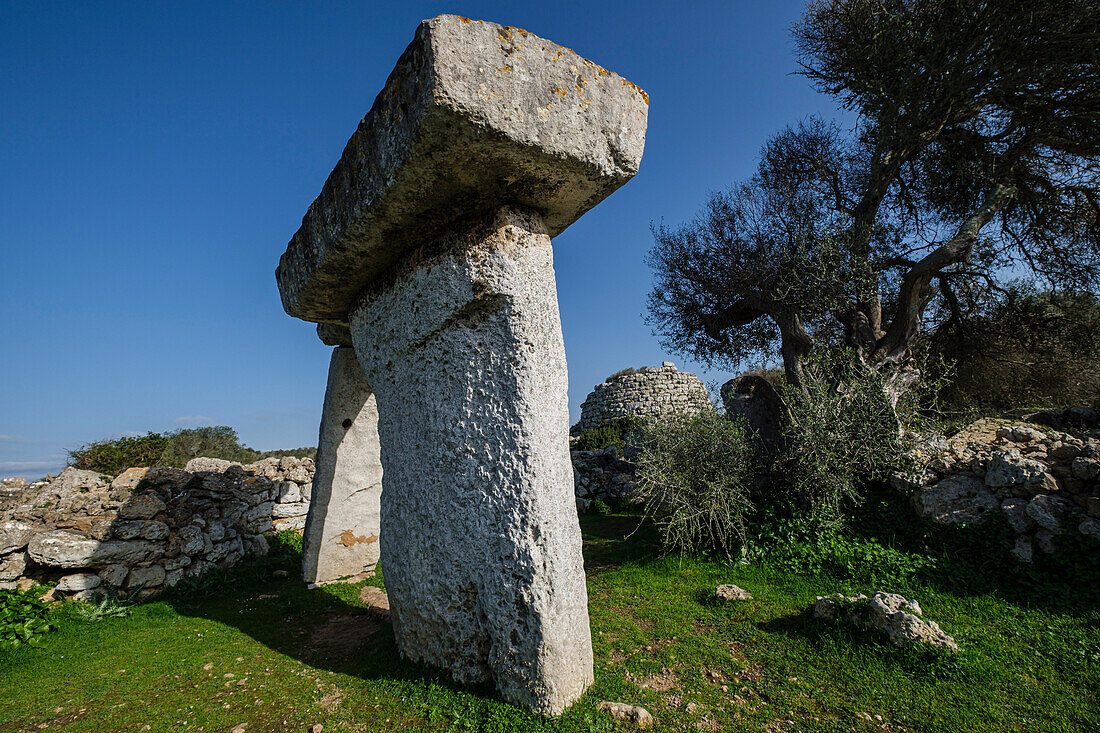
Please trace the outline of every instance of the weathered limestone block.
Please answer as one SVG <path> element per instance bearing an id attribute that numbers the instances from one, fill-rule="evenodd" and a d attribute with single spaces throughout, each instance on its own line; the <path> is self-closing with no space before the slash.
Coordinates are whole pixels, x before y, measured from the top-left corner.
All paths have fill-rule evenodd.
<path id="1" fill-rule="evenodd" d="M 31 540 L 28 547 L 29 554 L 34 561 L 42 565 L 63 568 L 80 568 L 85 567 L 100 568 L 117 563 L 132 563 L 141 561 L 158 551 L 157 545 L 143 541 L 97 541 L 65 530 L 57 530 L 37 534 Z"/>
<path id="2" fill-rule="evenodd" d="M 636 174 L 644 146 L 649 97 L 630 82 L 565 48 L 520 29 L 445 14 L 422 23 L 369 111 L 365 116 L 281 260 L 277 276 L 284 307 L 289 314 L 309 321 L 343 323 L 356 292 L 397 262 L 403 253 L 445 233 L 454 223 L 502 204 L 516 204 L 541 212 L 549 236 L 555 236 Z"/>
<path id="3" fill-rule="evenodd" d="M 385 287 L 362 295 L 350 316 L 357 354 L 378 401 L 385 488 L 382 495 L 382 563 L 398 646 L 409 659 L 448 668 L 459 682 L 494 682 L 504 699 L 544 712 L 559 713 L 593 682 L 591 642 L 579 527 L 574 503 L 568 442 L 567 371 L 557 303 L 550 239 L 541 219 L 532 212 L 506 207 L 465 231 L 444 239 Z"/>
<path id="4" fill-rule="evenodd" d="M 309 584 L 322 584 L 374 570 L 379 558 L 380 500 L 383 474 L 378 433 L 378 413 L 375 398 L 352 348 L 337 347 L 332 354 L 319 434 L 318 450 L 312 492 L 303 541 L 303 578 Z"/>

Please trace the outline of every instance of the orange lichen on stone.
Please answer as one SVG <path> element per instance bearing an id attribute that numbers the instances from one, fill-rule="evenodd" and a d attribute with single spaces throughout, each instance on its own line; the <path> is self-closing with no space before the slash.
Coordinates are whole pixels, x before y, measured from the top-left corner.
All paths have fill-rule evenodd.
<path id="1" fill-rule="evenodd" d="M 639 87 L 628 80 L 624 78 L 622 80 L 625 85 L 631 88 L 640 94 L 643 98 L 647 105 L 649 104 L 649 98 L 647 93 Z"/>
<path id="2" fill-rule="evenodd" d="M 374 534 L 367 536 L 357 536 L 352 530 L 348 529 L 341 533 L 337 542 L 345 547 L 351 547 L 357 544 L 371 544 L 378 541 L 378 535 Z"/>

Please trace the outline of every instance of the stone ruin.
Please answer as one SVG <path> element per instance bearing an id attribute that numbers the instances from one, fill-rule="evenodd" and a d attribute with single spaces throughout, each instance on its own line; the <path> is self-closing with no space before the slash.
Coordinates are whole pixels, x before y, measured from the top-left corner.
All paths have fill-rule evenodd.
<path id="1" fill-rule="evenodd" d="M 706 385 L 693 374 L 678 371 L 673 363 L 667 361 L 660 367 L 643 367 L 639 370 L 617 376 L 596 386 L 581 405 L 581 417 L 571 430 L 575 435 L 619 418 L 632 417 L 655 419 L 678 413 L 697 413 L 712 406 Z"/>
<path id="2" fill-rule="evenodd" d="M 444 14 L 422 23 L 294 235 L 276 272 L 284 309 L 293 316 L 317 323 L 321 341 L 335 346 L 321 425 L 313 501 L 306 530 L 305 575 L 311 583 L 363 571 L 381 556 L 398 650 L 408 659 L 448 669 L 457 682 L 493 682 L 504 700 L 542 713 L 559 714 L 593 682 L 591 635 L 569 450 L 566 365 L 556 293 L 551 239 L 635 175 L 642 156 L 648 109 L 647 95 L 621 77 L 564 48 L 519 29 Z"/>

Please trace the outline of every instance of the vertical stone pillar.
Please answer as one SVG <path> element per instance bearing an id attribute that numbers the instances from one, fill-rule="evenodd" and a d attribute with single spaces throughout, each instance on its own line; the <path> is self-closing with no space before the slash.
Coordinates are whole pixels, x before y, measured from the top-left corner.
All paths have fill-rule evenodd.
<path id="1" fill-rule="evenodd" d="M 482 219 L 417 251 L 387 280 L 365 288 L 349 314 L 356 352 L 378 400 L 385 487 L 382 497 L 382 562 L 398 648 L 409 659 L 449 669 L 458 682 L 493 682 L 505 700 L 545 713 L 558 713 L 582 694 L 593 678 L 586 590 L 568 444 L 567 372 L 556 293 L 551 242 L 541 217 L 529 210 L 503 206 Z"/>
<path id="2" fill-rule="evenodd" d="M 375 398 L 351 347 L 338 346 L 332 354 L 319 434 L 318 449 L 311 501 L 303 538 L 303 579 L 311 585 L 319 585 L 373 571 L 379 558 L 379 505 L 382 488 L 382 470 L 377 423 L 378 415 Z"/>

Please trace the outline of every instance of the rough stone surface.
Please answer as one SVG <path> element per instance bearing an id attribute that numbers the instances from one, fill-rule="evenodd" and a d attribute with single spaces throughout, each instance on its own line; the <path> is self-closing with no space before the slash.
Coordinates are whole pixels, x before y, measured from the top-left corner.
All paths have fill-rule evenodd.
<path id="1" fill-rule="evenodd" d="M 75 592 L 93 589 L 99 587 L 102 583 L 101 579 L 98 575 L 87 573 L 81 573 L 64 576 L 60 579 L 56 587 L 57 591 L 71 592 Z"/>
<path id="2" fill-rule="evenodd" d="M 0 522 L 0 555 L 4 555 L 26 547 L 34 533 L 33 527 L 26 523 L 14 521 Z"/>
<path id="3" fill-rule="evenodd" d="M 913 505 L 919 515 L 941 524 L 950 524 L 980 522 L 992 511 L 1000 507 L 1000 503 L 995 495 L 978 478 L 967 475 L 952 475 L 940 481 L 935 485 L 921 490 L 912 497 Z"/>
<path id="4" fill-rule="evenodd" d="M 221 459 L 205 457 L 197 457 L 192 459 L 185 465 L 184 470 L 189 473 L 206 472 L 216 472 L 221 473 L 233 466 L 240 466 L 240 463 Z"/>
<path id="5" fill-rule="evenodd" d="M 613 717 L 618 720 L 633 724 L 640 728 L 651 728 L 655 723 L 653 716 L 644 708 L 619 702 L 602 701 L 598 703 L 598 710 L 609 713 Z"/>
<path id="6" fill-rule="evenodd" d="M 645 367 L 595 386 L 581 406 L 581 418 L 571 429 L 575 435 L 618 418 L 631 417 L 654 419 L 681 413 L 693 414 L 712 407 L 706 385 L 693 374 L 678 371 L 670 361 L 661 367 Z"/>
<path id="7" fill-rule="evenodd" d="M 749 592 L 735 585 L 729 584 L 716 586 L 716 596 L 719 600 L 728 602 L 735 601 L 751 600 L 753 597 Z"/>
<path id="8" fill-rule="evenodd" d="M 63 568 L 98 568 L 117 563 L 139 562 L 156 550 L 156 545 L 142 541 L 97 541 L 69 531 L 58 530 L 35 535 L 31 540 L 28 547 L 28 553 L 34 561 L 42 565 Z"/>
<path id="9" fill-rule="evenodd" d="M 126 490 L 133 490 L 147 474 L 149 469 L 145 467 L 134 467 L 125 470 L 121 473 L 111 482 L 110 486 L 113 491 Z"/>
<path id="10" fill-rule="evenodd" d="M 320 428 L 316 469 L 303 542 L 303 578 L 307 583 L 322 584 L 374 570 L 379 558 L 380 506 L 383 474 L 378 433 L 378 412 L 375 397 L 363 373 L 353 349 L 338 346 L 332 354 Z"/>
<path id="11" fill-rule="evenodd" d="M 738 381 L 729 380 L 721 387 L 721 397 L 728 416 L 743 419 L 750 429 L 765 445 L 773 445 L 779 438 L 785 413 L 785 407 L 782 399 L 773 386 L 761 376 L 749 374 L 742 377 Z"/>
<path id="12" fill-rule="evenodd" d="M 381 554 L 398 650 L 413 660 L 447 668 L 459 682 L 494 682 L 503 699 L 545 713 L 558 714 L 594 680 L 584 572 L 568 444 L 567 377 L 548 229 L 534 212 L 506 208 L 434 244 L 383 286 L 363 293 L 350 315 L 358 357 L 378 402 L 384 485 L 381 502 Z"/>
<path id="13" fill-rule="evenodd" d="M 854 596 L 833 595 L 817 597 L 813 606 L 813 617 L 828 620 L 843 619 L 856 626 L 884 632 L 893 644 L 904 647 L 917 643 L 925 643 L 959 652 L 959 647 L 951 637 L 942 631 L 936 622 L 920 618 L 923 614 L 919 604 L 901 596 L 879 591 L 870 598 L 862 594 Z"/>
<path id="14" fill-rule="evenodd" d="M 643 152 L 648 111 L 648 96 L 634 85 L 567 49 L 519 29 L 445 14 L 423 22 L 347 147 L 281 260 L 277 274 L 284 307 L 289 315 L 317 322 L 344 323 L 356 292 L 396 263 L 404 253 L 446 233 L 456 223 L 512 203 L 541 213 L 547 234 L 553 237 L 635 175 Z"/>

